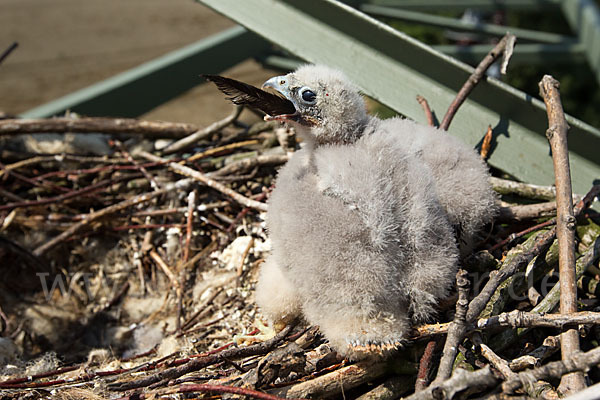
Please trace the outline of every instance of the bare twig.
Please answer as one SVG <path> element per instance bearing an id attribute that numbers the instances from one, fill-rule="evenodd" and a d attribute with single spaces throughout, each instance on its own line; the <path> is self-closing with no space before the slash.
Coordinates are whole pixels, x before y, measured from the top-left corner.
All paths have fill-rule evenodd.
<path id="1" fill-rule="evenodd" d="M 494 367 L 503 375 L 504 379 L 512 378 L 515 374 L 510 368 L 508 362 L 500 357 L 491 349 L 485 344 L 481 343 L 480 345 L 481 353 L 490 363 Z"/>
<path id="2" fill-rule="evenodd" d="M 201 182 L 207 186 L 216 190 L 230 197 L 242 205 L 261 211 L 266 211 L 267 205 L 264 203 L 250 199 L 238 193 L 222 184 L 191 168 L 179 164 L 175 162 L 167 162 L 170 169 L 179 174 L 190 177 Z M 158 162 L 168 161 L 144 151 L 139 152 L 139 154 L 146 159 Z"/>
<path id="3" fill-rule="evenodd" d="M 537 203 L 535 204 L 519 205 L 504 207 L 500 207 L 498 219 L 502 221 L 512 221 L 514 220 L 519 221 L 529 219 L 552 216 L 556 215 L 556 202 L 552 201 L 552 202 Z"/>
<path id="4" fill-rule="evenodd" d="M 513 259 L 512 262 L 505 264 L 499 271 L 494 271 L 490 274 L 490 278 L 482 290 L 470 303 L 467 315 L 467 321 L 473 322 L 484 309 L 487 303 L 500 284 L 507 278 L 515 273 L 520 267 L 528 264 L 532 259 L 540 254 L 548 248 L 554 239 L 555 233 L 554 228 L 549 231 L 540 235 L 536 245 L 530 250 L 521 254 Z"/>
<path id="5" fill-rule="evenodd" d="M 549 75 L 545 75 L 539 84 L 540 92 L 546 105 L 549 123 L 549 127 L 546 134 L 551 146 L 557 196 L 557 235 L 559 246 L 559 277 L 561 284 L 560 309 L 563 314 L 573 313 L 577 311 L 577 291 L 575 273 L 575 226 L 576 222 L 573 212 L 573 203 L 567 141 L 567 134 L 568 126 L 564 114 L 558 89 L 559 83 Z M 576 329 L 570 329 L 563 333 L 561 348 L 563 360 L 570 355 L 579 351 L 579 337 Z M 578 373 L 563 377 L 560 388 L 563 393 L 573 393 L 584 388 L 585 384 L 583 374 Z"/>
<path id="6" fill-rule="evenodd" d="M 419 95 L 417 95 L 416 99 L 422 107 L 425 114 L 425 116 L 429 126 L 435 126 L 435 122 L 434 119 L 433 114 L 427 101 L 423 96 Z"/>
<path id="7" fill-rule="evenodd" d="M 463 270 L 459 270 L 456 276 L 456 280 L 458 291 L 458 299 L 456 305 L 456 311 L 454 319 L 449 327 L 448 332 L 437 374 L 433 384 L 438 384 L 450 377 L 452 373 L 452 369 L 458 350 L 458 346 L 463 339 L 468 329 L 467 322 L 467 311 L 469 303 L 469 281 L 467 277 L 467 272 Z"/>
<path id="8" fill-rule="evenodd" d="M 444 130 L 448 130 L 451 122 L 459 108 L 473 89 L 481 80 L 484 76 L 487 70 L 498 58 L 504 54 L 506 48 L 515 42 L 515 36 L 509 33 L 507 33 L 489 53 L 485 57 L 478 65 L 460 90 L 456 97 L 448 109 L 440 125 L 440 129 Z"/>
<path id="9" fill-rule="evenodd" d="M 356 364 L 347 366 L 316 378 L 287 387 L 274 390 L 273 393 L 280 396 L 300 398 L 322 398 L 331 397 L 337 395 L 383 375 L 387 369 L 387 363 L 377 360 L 366 360 Z"/>
<path id="10" fill-rule="evenodd" d="M 182 365 L 159 372 L 156 374 L 141 378 L 137 380 L 111 384 L 108 389 L 119 391 L 128 390 L 147 386 L 164 380 L 177 378 L 181 376 L 198 370 L 207 366 L 212 365 L 221 361 L 221 356 L 231 359 L 266 353 L 275 347 L 291 330 L 292 326 L 287 326 L 274 337 L 264 342 L 244 347 L 224 350 L 219 353 L 207 355 L 203 357 L 195 358 Z"/>
<path id="11" fill-rule="evenodd" d="M 30 119 L 8 119 L 0 120 L 0 134 L 5 135 L 48 133 L 94 133 L 117 134 L 140 134 L 147 137 L 158 138 L 162 137 L 175 138 L 185 137 L 197 131 L 197 127 L 191 124 L 157 121 L 143 121 L 135 119 L 122 118 L 89 117 L 77 118 L 62 117 L 58 118 Z"/>
<path id="12" fill-rule="evenodd" d="M 280 165 L 286 163 L 290 156 L 283 154 L 285 155 L 261 155 L 254 157 L 240 160 L 227 165 L 216 171 L 209 173 L 208 175 L 216 178 L 232 174 L 234 174 L 246 171 L 257 166 L 270 165 Z"/>
<path id="13" fill-rule="evenodd" d="M 510 312 L 501 314 L 487 318 L 479 319 L 476 323 L 478 329 L 497 327 L 501 326 L 506 327 L 518 328 L 523 327 L 537 327 L 562 328 L 566 326 L 575 326 L 581 324 L 600 324 L 600 313 L 592 312 L 580 312 L 568 314 L 542 314 L 515 310 Z"/>
<path id="14" fill-rule="evenodd" d="M 222 120 L 216 122 L 201 130 L 196 131 L 188 136 L 183 138 L 163 149 L 162 154 L 169 154 L 186 149 L 199 141 L 220 130 L 235 121 L 239 116 L 243 108 L 239 106 L 235 106 L 233 112 L 228 116 Z"/>
<path id="15" fill-rule="evenodd" d="M 236 142 L 221 146 L 208 149 L 200 153 L 195 154 L 190 157 L 186 159 L 181 161 L 180 164 L 184 164 L 185 163 L 194 161 L 217 154 L 227 151 L 260 143 L 258 140 L 245 140 L 247 141 Z"/>
<path id="16" fill-rule="evenodd" d="M 0 65 L 18 46 L 18 42 L 13 42 L 9 47 L 0 54 Z"/>
<path id="17" fill-rule="evenodd" d="M 488 159 L 489 152 L 491 148 L 491 142 L 493 137 L 493 133 L 492 126 L 490 125 L 489 124 L 485 135 L 484 136 L 480 152 L 480 157 L 484 160 Z"/>
<path id="18" fill-rule="evenodd" d="M 489 181 L 495 191 L 502 195 L 513 194 L 527 198 L 541 200 L 554 200 L 556 195 L 556 189 L 552 186 L 542 186 L 508 180 L 494 177 L 490 177 Z"/>
<path id="19" fill-rule="evenodd" d="M 419 364 L 419 368 L 415 385 L 415 392 L 423 390 L 428 384 L 428 377 L 431 367 L 434 353 L 438 343 L 436 340 L 432 340 L 427 343 L 425 348 Z"/>
<path id="20" fill-rule="evenodd" d="M 41 256 L 56 245 L 78 232 L 78 231 L 92 222 L 101 218 L 119 211 L 150 200 L 158 196 L 169 192 L 175 189 L 181 189 L 186 187 L 192 182 L 188 178 L 177 182 L 166 185 L 165 188 L 160 190 L 135 196 L 131 198 L 111 206 L 105 208 L 98 211 L 87 214 L 82 220 L 75 224 L 74 224 L 68 229 L 34 250 L 33 254 L 37 256 Z"/>

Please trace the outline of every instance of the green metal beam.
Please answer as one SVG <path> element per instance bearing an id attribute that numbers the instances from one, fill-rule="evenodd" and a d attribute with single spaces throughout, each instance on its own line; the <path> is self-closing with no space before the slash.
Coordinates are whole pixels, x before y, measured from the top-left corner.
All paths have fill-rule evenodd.
<path id="1" fill-rule="evenodd" d="M 409 10 L 422 11 L 463 11 L 467 8 L 483 10 L 496 10 L 500 9 L 523 10 L 521 11 L 530 10 L 536 11 L 545 10 L 558 10 L 560 5 L 560 0 L 347 0 L 347 4 L 366 3 L 401 8 Z"/>
<path id="2" fill-rule="evenodd" d="M 576 44 L 561 44 L 557 45 L 539 44 L 525 44 L 516 46 L 510 61 L 510 65 L 527 64 L 547 65 L 585 63 L 586 57 L 582 43 Z M 494 46 L 490 45 L 471 45 L 467 46 L 451 45 L 434 45 L 433 49 L 467 63 L 474 65 L 480 62 Z M 290 71 L 298 67 L 302 62 L 286 57 L 271 54 L 264 57 L 257 57 L 261 63 L 271 66 L 278 69 Z"/>
<path id="3" fill-rule="evenodd" d="M 572 65 L 575 63 L 586 63 L 586 56 L 583 44 L 579 43 L 572 44 L 517 44 L 514 49 L 513 55 L 510 61 L 511 65 L 522 64 L 540 64 L 544 65 L 565 64 Z M 446 45 L 431 46 L 438 51 L 472 65 L 478 64 L 492 48 L 492 45 L 472 45 L 468 46 Z"/>
<path id="4" fill-rule="evenodd" d="M 583 44 L 587 55 L 587 59 L 591 68 L 595 72 L 597 81 L 600 83 L 600 12 L 595 2 L 590 0 L 564 0 L 562 3 L 562 8 L 566 18 L 572 30 L 576 32 L 580 40 Z"/>
<path id="5" fill-rule="evenodd" d="M 136 117 L 146 112 L 203 82 L 200 73 L 217 73 L 269 48 L 269 43 L 241 27 L 237 26 L 182 48 L 110 78 L 25 112 L 21 116 L 25 118 L 41 118 L 62 114 L 68 110 L 91 116 L 107 116 Z"/>
<path id="6" fill-rule="evenodd" d="M 291 53 L 309 62 L 326 64 L 341 69 L 369 96 L 397 111 L 418 121 L 425 122 L 422 109 L 415 99 L 416 95 L 423 95 L 438 114 L 442 114 L 473 70 L 467 65 L 440 53 L 410 37 L 342 3 L 331 0 L 200 0 L 205 4 L 243 25 Z M 497 80 L 489 78 L 478 85 L 455 118 L 449 131 L 472 145 L 478 144 L 489 123 L 494 127 L 496 144 L 489 163 L 525 181 L 547 184 L 554 183 L 553 169 L 547 141 L 544 134 L 548 126 L 545 108 L 542 102 Z M 600 174 L 598 151 L 600 147 L 600 131 L 576 119 L 568 117 L 571 127 L 569 141 L 574 191 L 585 193 Z"/>
<path id="7" fill-rule="evenodd" d="M 515 35 L 519 41 L 539 42 L 553 44 L 574 43 L 577 39 L 570 37 L 558 34 L 486 23 L 476 23 L 464 21 L 458 19 L 424 13 L 397 8 L 368 4 L 363 4 L 359 9 L 364 12 L 371 15 L 399 20 L 401 21 L 426 25 L 442 28 L 465 32 L 472 32 L 492 36 L 502 37 L 508 31 Z"/>

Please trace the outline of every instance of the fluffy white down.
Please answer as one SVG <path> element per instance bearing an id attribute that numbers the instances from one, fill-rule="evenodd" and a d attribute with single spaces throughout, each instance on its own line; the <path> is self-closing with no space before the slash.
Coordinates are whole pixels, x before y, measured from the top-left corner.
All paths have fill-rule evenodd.
<path id="1" fill-rule="evenodd" d="M 491 221 L 496 211 L 496 198 L 488 183 L 487 168 L 474 151 L 444 132 L 398 118 L 384 121 L 366 115 L 364 103 L 357 90 L 338 72 L 322 66 L 305 66 L 287 77 L 296 84 L 319 88 L 317 107 L 322 123 L 306 132 L 318 146 L 298 151 L 280 171 L 268 206 L 267 225 L 272 242 L 272 252 L 263 265 L 257 288 L 256 299 L 264 314 L 277 324 L 299 316 L 319 327 L 334 348 L 343 355 L 354 358 L 366 356 L 358 349 L 370 344 L 379 345 L 402 343 L 411 324 L 433 318 L 438 303 L 452 288 L 457 267 L 458 251 L 454 231 L 458 226 L 465 237 L 474 237 L 484 223 Z"/>

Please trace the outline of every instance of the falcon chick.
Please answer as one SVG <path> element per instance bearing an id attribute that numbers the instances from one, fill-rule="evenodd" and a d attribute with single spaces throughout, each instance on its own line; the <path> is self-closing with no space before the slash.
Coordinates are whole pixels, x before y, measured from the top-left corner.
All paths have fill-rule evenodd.
<path id="1" fill-rule="evenodd" d="M 256 300 L 266 316 L 277 324 L 301 317 L 318 326 L 337 352 L 352 358 L 385 353 L 401 344 L 411 324 L 431 318 L 440 299 L 448 295 L 457 269 L 458 251 L 453 229 L 461 228 L 464 236 L 473 237 L 483 224 L 491 220 L 495 211 L 495 196 L 489 186 L 487 169 L 476 153 L 446 133 L 397 118 L 384 121 L 367 115 L 364 102 L 358 91 L 341 72 L 322 66 L 307 65 L 290 74 L 269 79 L 262 87 L 276 90 L 294 104 L 294 112 L 266 117 L 291 123 L 308 146 L 297 152 L 280 171 L 268 205 L 267 226 L 272 242 L 272 253 L 262 266 L 256 291 Z"/>

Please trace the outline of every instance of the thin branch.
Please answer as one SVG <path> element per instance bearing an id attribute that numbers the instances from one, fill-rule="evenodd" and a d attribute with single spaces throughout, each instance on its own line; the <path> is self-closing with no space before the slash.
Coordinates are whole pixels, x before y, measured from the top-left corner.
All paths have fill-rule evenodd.
<path id="1" fill-rule="evenodd" d="M 59 117 L 61 118 L 29 119 L 8 119 L 0 120 L 0 135 L 9 135 L 51 133 L 93 133 L 116 134 L 139 134 L 152 138 L 180 138 L 185 137 L 199 130 L 195 125 L 186 123 L 178 123 L 158 121 L 144 121 L 128 118 L 87 117 L 79 118 Z"/>
<path id="2" fill-rule="evenodd" d="M 575 273 L 575 230 L 576 222 L 573 211 L 572 188 L 568 153 L 567 136 L 568 126 L 564 114 L 558 89 L 559 83 L 549 75 L 545 75 L 539 84 L 540 92 L 546 105 L 549 125 L 546 135 L 550 143 L 555 175 L 555 183 L 557 195 L 557 236 L 559 247 L 559 279 L 561 283 L 560 310 L 563 314 L 573 313 L 577 311 L 577 291 Z M 563 360 L 568 356 L 579 351 L 579 337 L 576 329 L 571 329 L 563 333 L 561 348 Z M 586 386 L 582 372 L 562 378 L 560 388 L 563 393 L 573 393 L 581 390 Z"/>
<path id="3" fill-rule="evenodd" d="M 484 58 L 475 69 L 458 93 L 456 97 L 448 109 L 440 125 L 440 129 L 444 130 L 448 130 L 451 122 L 459 108 L 474 88 L 481 80 L 484 76 L 488 68 L 501 56 L 505 53 L 505 49 L 509 48 L 515 40 L 515 36 L 509 33 L 507 33 L 489 53 Z"/>
<path id="4" fill-rule="evenodd" d="M 13 42 L 7 49 L 0 54 L 0 65 L 18 46 L 18 42 Z"/>
<path id="5" fill-rule="evenodd" d="M 498 219 L 501 221 L 519 221 L 543 217 L 547 217 L 556 215 L 556 202 L 552 201 L 550 202 L 546 202 L 533 204 L 519 205 L 504 207 L 500 207 Z"/>
<path id="6" fill-rule="evenodd" d="M 433 384 L 440 383 L 452 375 L 452 369 L 458 350 L 458 346 L 463 339 L 468 329 L 467 322 L 467 311 L 469 303 L 468 296 L 470 283 L 467 277 L 467 272 L 463 270 L 459 270 L 456 276 L 456 280 L 458 292 L 458 299 L 456 305 L 456 312 L 453 322 L 449 325 L 448 334 L 444 347 L 441 361 L 438 368 L 438 372 Z"/>
<path id="7" fill-rule="evenodd" d="M 224 350 L 219 353 L 207 355 L 207 356 L 192 359 L 186 363 L 157 373 L 153 375 L 148 376 L 132 381 L 114 383 L 109 385 L 109 390 L 121 391 L 145 387 L 164 380 L 170 380 L 198 370 L 221 361 L 223 356 L 230 359 L 238 358 L 267 353 L 275 347 L 291 330 L 293 326 L 288 326 L 275 336 L 267 341 L 244 347 Z"/>
<path id="8" fill-rule="evenodd" d="M 164 189 L 135 196 L 116 204 L 88 214 L 84 216 L 82 220 L 74 224 L 68 229 L 34 250 L 33 254 L 37 256 L 41 256 L 49 250 L 76 233 L 84 227 L 89 225 L 91 222 L 119 211 L 150 200 L 160 195 L 167 193 L 176 189 L 180 190 L 191 184 L 191 180 L 185 179 L 177 182 L 166 185 Z"/>
<path id="9" fill-rule="evenodd" d="M 417 94 L 416 99 L 418 103 L 422 106 L 428 125 L 434 127 L 435 125 L 433 114 L 427 101 L 423 96 Z"/>
<path id="10" fill-rule="evenodd" d="M 430 371 L 432 363 L 434 353 L 438 343 L 436 340 L 432 340 L 427 343 L 422 356 L 419 363 L 419 368 L 415 385 L 415 392 L 422 391 L 428 384 L 428 378 Z"/>
<path id="11" fill-rule="evenodd" d="M 168 162 L 167 160 L 144 151 L 140 151 L 139 155 L 149 160 L 157 162 L 167 162 L 170 169 L 177 173 L 194 179 L 201 182 L 207 186 L 216 190 L 230 197 L 242 205 L 261 211 L 266 211 L 268 206 L 264 203 L 250 199 L 240 194 L 200 172 L 186 166 L 183 166 L 175 162 Z"/>
<path id="12" fill-rule="evenodd" d="M 485 135 L 484 136 L 480 152 L 480 155 L 481 159 L 485 160 L 488 158 L 490 149 L 491 149 L 491 144 L 493 136 L 493 132 L 491 124 L 490 126 L 489 124 Z"/>
<path id="13" fill-rule="evenodd" d="M 162 154 L 171 154 L 178 151 L 184 150 L 192 146 L 199 141 L 222 129 L 236 120 L 239 116 L 243 108 L 240 106 L 235 106 L 233 112 L 228 116 L 222 120 L 216 122 L 201 130 L 196 131 L 188 136 L 183 138 L 163 149 Z"/>
<path id="14" fill-rule="evenodd" d="M 485 308 L 488 302 L 498 287 L 504 280 L 518 271 L 520 267 L 527 265 L 532 259 L 540 254 L 550 246 L 555 236 L 555 227 L 547 232 L 540 235 L 538 241 L 530 250 L 523 253 L 516 257 L 510 262 L 502 266 L 500 270 L 494 271 L 490 274 L 490 278 L 482 290 L 470 303 L 467 315 L 467 321 L 471 322 L 475 320 Z"/>

